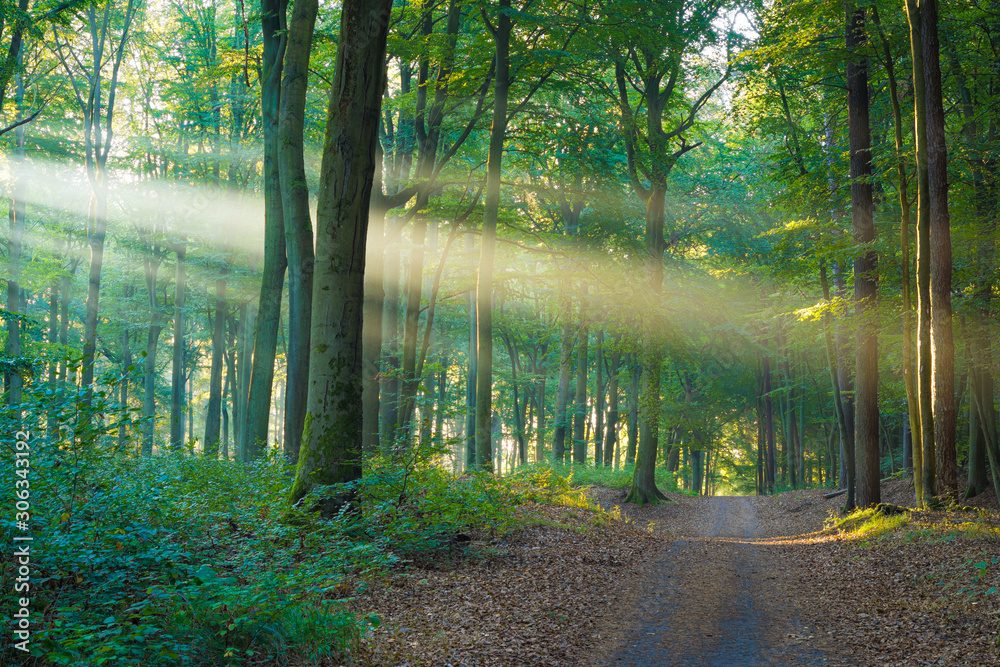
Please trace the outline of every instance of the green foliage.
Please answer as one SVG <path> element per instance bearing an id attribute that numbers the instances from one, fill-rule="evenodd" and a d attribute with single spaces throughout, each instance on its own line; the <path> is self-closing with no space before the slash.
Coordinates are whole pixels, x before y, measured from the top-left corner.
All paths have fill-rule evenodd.
<path id="1" fill-rule="evenodd" d="M 224 665 L 304 663 L 349 659 L 361 636 L 380 621 L 346 609 L 360 577 L 374 577 L 389 570 L 463 554 L 473 534 L 503 534 L 521 525 L 517 507 L 528 501 L 590 506 L 580 483 L 598 483 L 599 474 L 541 466 L 522 469 L 505 479 L 479 473 L 455 477 L 436 465 L 441 453 L 439 444 L 415 445 L 402 457 L 375 457 L 366 462 L 366 476 L 355 483 L 317 488 L 293 509 L 286 506 L 291 479 L 287 465 L 273 457 L 247 465 L 179 454 L 138 459 L 113 446 L 119 420 L 131 417 L 108 402 L 116 387 L 113 381 L 98 395 L 88 421 L 77 391 L 34 384 L 26 391 L 26 420 L 19 428 L 31 430 L 31 530 L 33 535 L 31 608 L 33 613 L 32 653 L 26 658 L 6 646 L 2 663 L 70 665 Z M 340 501 L 340 510 L 327 518 L 312 509 L 325 500 Z M 44 417 L 50 414 L 64 423 L 49 436 Z M 7 517 L 2 524 L 8 543 L 19 528 Z M 4 596 L 0 611 L 9 617 L 14 612 L 12 596 Z M 67 424 L 91 423 L 91 433 L 73 432 Z M 3 569 L 4 587 L 11 588 L 12 567 Z M 4 413 L 2 428 L 14 430 L 11 413 Z"/>
<path id="2" fill-rule="evenodd" d="M 516 483 L 524 482 L 523 493 L 533 500 L 574 505 L 579 502 L 581 507 L 587 507 L 581 491 L 593 486 L 627 489 L 632 481 L 634 465 L 628 464 L 619 469 L 600 466 L 563 464 L 547 462 L 519 467 L 511 478 Z M 678 487 L 677 475 L 659 466 L 656 470 L 656 483 L 659 490 L 677 493 L 686 493 Z"/>

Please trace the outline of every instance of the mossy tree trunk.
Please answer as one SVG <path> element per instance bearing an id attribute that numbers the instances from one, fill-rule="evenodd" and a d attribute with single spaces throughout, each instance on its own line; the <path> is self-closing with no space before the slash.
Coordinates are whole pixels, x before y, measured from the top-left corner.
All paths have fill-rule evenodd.
<path id="1" fill-rule="evenodd" d="M 362 394 L 362 332 L 365 250 L 370 202 L 376 161 L 375 144 L 377 140 L 385 72 L 384 64 L 391 0 L 346 0 L 343 4 L 334 79 L 331 86 L 321 168 L 317 223 L 318 233 L 312 304 L 313 308 L 308 404 L 301 450 L 291 495 L 293 501 L 299 501 L 312 487 L 353 481 L 362 475 L 362 419 L 360 409 Z"/>

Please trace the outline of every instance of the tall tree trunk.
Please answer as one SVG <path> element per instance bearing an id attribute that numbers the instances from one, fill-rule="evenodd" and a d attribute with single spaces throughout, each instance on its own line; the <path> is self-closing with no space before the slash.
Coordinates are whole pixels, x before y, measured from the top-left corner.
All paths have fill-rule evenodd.
<path id="1" fill-rule="evenodd" d="M 921 0 L 923 63 L 926 113 L 929 232 L 931 299 L 931 342 L 933 373 L 933 402 L 937 473 L 941 486 L 957 498 L 956 410 L 951 296 L 952 278 L 952 248 L 948 202 L 947 153 L 938 31 L 938 0 Z"/>
<path id="2" fill-rule="evenodd" d="M 661 403 L 661 383 L 662 349 L 658 339 L 659 333 L 651 321 L 645 325 L 643 347 L 644 385 L 641 400 L 642 426 L 631 488 L 625 501 L 641 504 L 657 502 L 665 497 L 655 486 L 655 463 L 658 446 L 659 416 Z M 646 204 L 646 222 L 645 239 L 649 277 L 649 287 L 657 309 L 662 292 L 663 272 L 663 254 L 667 246 L 663 236 L 666 186 L 664 173 L 662 181 L 654 184 Z"/>
<path id="3" fill-rule="evenodd" d="M 95 369 L 95 353 L 96 349 L 101 279 L 106 231 L 107 203 L 107 189 L 106 176 L 102 167 L 95 177 L 92 192 L 87 237 L 90 250 L 90 262 L 88 274 L 88 289 L 85 310 L 83 354 L 81 364 L 81 387 L 84 393 L 83 402 L 85 408 L 81 421 L 81 432 L 86 433 L 90 422 L 89 410 L 92 404 Z"/>
<path id="4" fill-rule="evenodd" d="M 469 325 L 468 358 L 469 356 L 466 390 L 466 422 L 465 427 L 466 453 L 465 470 L 473 470 L 476 465 L 476 402 L 478 359 L 476 353 L 476 347 L 478 339 L 476 321 L 476 300 L 475 291 L 469 290 L 467 306 Z M 471 235 L 466 235 L 466 252 L 469 257 L 473 258 L 473 240 Z"/>
<path id="5" fill-rule="evenodd" d="M 866 8 L 848 7 L 846 45 L 851 57 L 847 64 L 848 120 L 851 184 L 851 201 L 854 242 L 865 245 L 866 249 L 854 262 L 855 284 L 855 345 L 856 349 L 855 428 L 855 443 L 858 449 L 856 502 L 858 507 L 865 508 L 881 503 L 880 480 L 878 385 L 878 330 L 876 305 L 877 281 L 877 255 L 873 246 L 876 236 L 873 218 L 872 163 L 869 113 L 868 61 L 860 52 L 868 42 L 865 31 Z"/>
<path id="6" fill-rule="evenodd" d="M 512 29 L 511 0 L 498 0 L 497 26 L 494 33 L 495 49 L 495 62 L 494 105 L 487 164 L 487 179 L 484 202 L 483 227 L 477 286 L 477 355 L 478 359 L 477 380 L 476 433 L 477 466 L 491 472 L 493 459 L 491 422 L 492 414 L 492 295 L 497 222 L 499 212 L 502 158 L 508 120 L 507 113 L 509 90 L 510 46 Z"/>
<path id="7" fill-rule="evenodd" d="M 308 412 L 295 480 L 291 492 L 293 501 L 299 500 L 316 484 L 336 484 L 360 478 L 362 471 L 362 421 L 359 409 L 362 396 L 362 336 L 364 259 L 373 178 L 376 165 L 375 153 L 384 81 L 384 64 L 391 0 L 344 0 L 335 72 L 331 89 L 324 142 L 317 215 L 317 263 L 314 279 Z"/>
<path id="8" fill-rule="evenodd" d="M 226 375 L 223 390 L 221 406 L 221 456 L 223 460 L 229 460 L 230 452 L 230 412 L 228 408 L 230 398 L 233 394 L 234 380 L 234 363 L 231 361 L 232 355 L 231 351 L 225 355 L 226 363 Z M 227 347 L 232 350 L 232 343 L 230 342 Z"/>
<path id="9" fill-rule="evenodd" d="M 566 440 L 567 433 L 570 429 L 570 421 L 568 413 L 568 403 L 569 385 L 573 348 L 573 335 L 571 302 L 567 297 L 561 341 L 559 375 L 557 389 L 554 421 L 555 425 L 553 449 L 553 460 L 560 463 L 565 462 Z"/>
<path id="10" fill-rule="evenodd" d="M 619 382 L 618 377 L 621 361 L 621 354 L 616 345 L 611 363 L 608 394 L 610 402 L 606 427 L 603 464 L 606 468 L 612 464 L 612 457 L 618 442 L 619 400 Z"/>
<path id="11" fill-rule="evenodd" d="M 119 404 L 124 412 L 128 410 L 131 368 L 133 361 L 131 347 L 131 331 L 127 325 L 123 330 L 121 339 L 122 359 L 122 373 L 119 390 Z M 129 419 L 123 414 L 119 420 L 117 437 L 119 450 L 125 453 L 129 444 L 128 427 Z M 128 291 L 130 292 L 129 297 L 133 296 L 134 287 L 129 286 Z"/>
<path id="12" fill-rule="evenodd" d="M 903 330 L 903 377 L 907 400 L 908 424 L 910 464 L 904 463 L 908 470 L 920 469 L 921 458 L 919 448 L 912 448 L 913 439 L 920 443 L 920 412 L 913 366 L 914 348 L 913 332 L 914 318 L 911 288 L 910 245 L 911 204 L 909 193 L 903 137 L 903 120 L 892 56 L 888 41 L 879 22 L 877 10 L 873 8 L 873 18 L 877 26 L 882 45 L 893 118 L 897 184 L 900 206 L 900 241 L 901 257 L 900 261 L 902 292 Z M 922 473 L 913 474 L 916 497 L 922 499 Z"/>
<path id="13" fill-rule="evenodd" d="M 595 357 L 596 357 L 595 393 L 595 435 L 594 439 L 595 447 L 595 466 L 601 466 L 604 459 L 603 450 L 605 407 L 605 388 L 603 378 L 603 368 L 604 354 L 603 350 L 604 330 L 600 329 L 597 334 Z"/>
<path id="14" fill-rule="evenodd" d="M 535 449 L 535 462 L 539 463 L 544 460 L 545 442 L 546 410 L 546 376 L 543 364 L 535 362 L 533 369 L 537 379 L 535 385 L 536 444 Z M 539 354 L 539 356 L 545 356 L 546 345 Z"/>
<path id="15" fill-rule="evenodd" d="M 394 225 L 387 223 L 386 243 L 384 254 L 384 292 L 383 331 L 382 338 L 384 354 L 382 373 L 386 378 L 381 384 L 380 408 L 382 413 L 382 433 L 383 445 L 393 444 L 399 422 L 399 401 L 401 384 L 399 374 L 400 366 L 398 333 L 399 329 L 400 243 L 398 238 L 399 230 L 393 229 Z"/>
<path id="16" fill-rule="evenodd" d="M 205 433 L 203 446 L 206 457 L 218 458 L 221 425 L 222 395 L 226 319 L 228 312 L 228 306 L 226 300 L 227 283 L 225 278 L 218 278 L 216 282 L 216 307 L 214 327 L 212 335 L 212 357 L 210 373 L 208 409 L 206 414 Z"/>
<path id="17" fill-rule="evenodd" d="M 633 366 L 628 398 L 629 412 L 627 430 L 628 442 L 625 460 L 625 464 L 633 464 L 635 460 L 639 438 L 638 417 L 640 384 L 642 372 L 642 367 L 638 360 L 637 355 L 633 354 L 632 359 Z"/>
<path id="18" fill-rule="evenodd" d="M 846 431 L 849 437 L 841 441 L 840 459 L 841 463 L 840 473 L 841 485 L 848 490 L 844 509 L 849 511 L 855 508 L 856 476 L 855 417 L 854 386 L 852 368 L 849 362 L 851 352 L 846 323 L 838 318 L 835 328 L 836 352 L 836 363 L 839 385 L 841 392 L 841 402 Z M 838 298 L 846 300 L 846 288 L 843 273 L 838 263 L 833 263 L 833 276 Z"/>
<path id="19" fill-rule="evenodd" d="M 21 293 L 19 282 L 21 271 L 21 261 L 26 210 L 25 193 L 25 178 L 21 172 L 25 156 L 25 145 L 24 124 L 15 128 L 15 148 L 11 161 L 11 167 L 14 177 L 14 181 L 9 210 L 8 265 L 10 269 L 10 277 L 7 281 L 7 300 L 6 309 L 12 313 L 19 313 L 22 306 L 20 297 Z M 22 380 L 19 369 L 6 374 L 7 403 L 15 418 L 16 422 L 20 422 L 22 415 Z M 7 319 L 7 356 L 16 359 L 22 355 L 20 321 L 14 317 Z M 24 85 L 22 75 L 17 72 L 16 97 L 19 120 L 23 113 Z"/>
<path id="20" fill-rule="evenodd" d="M 771 359 L 769 355 L 764 355 L 763 360 L 763 367 L 762 371 L 763 385 L 762 389 L 764 410 L 766 448 L 764 466 L 764 486 L 766 494 L 773 494 L 775 482 L 775 439 L 772 388 Z"/>
<path id="21" fill-rule="evenodd" d="M 246 302 L 240 306 L 237 339 L 237 346 L 239 350 L 237 365 L 237 385 L 236 399 L 234 407 L 234 418 L 236 437 L 236 455 L 237 459 L 244 462 L 248 461 L 248 454 L 244 446 L 245 441 L 243 436 L 247 427 L 247 413 L 252 365 L 252 355 L 254 343 L 253 334 L 255 326 L 256 313 L 253 303 Z"/>
<path id="22" fill-rule="evenodd" d="M 420 378 L 416 376 L 417 354 L 417 344 L 423 292 L 423 274 L 427 221 L 422 217 L 413 224 L 406 284 L 406 297 L 401 367 L 402 380 L 400 390 L 397 438 L 401 443 L 411 443 L 414 435 L 412 424 Z"/>
<path id="23" fill-rule="evenodd" d="M 171 393 L 170 434 L 170 446 L 178 452 L 184 443 L 184 375 L 183 371 L 184 355 L 184 306 L 186 286 L 185 264 L 186 254 L 186 246 L 182 243 L 174 246 L 176 258 L 173 341 Z"/>
<path id="24" fill-rule="evenodd" d="M 587 389 L 587 378 L 589 362 L 589 332 L 586 322 L 585 306 L 586 297 L 581 299 L 580 314 L 580 321 L 578 331 L 576 387 L 574 398 L 573 423 L 573 463 L 582 465 L 586 464 L 588 443 L 584 433 L 584 425 L 588 418 Z"/>
<path id="25" fill-rule="evenodd" d="M 142 416 L 144 420 L 142 446 L 142 456 L 152 456 L 155 436 L 156 402 L 155 386 L 157 375 L 156 360 L 159 337 L 163 328 L 162 316 L 157 297 L 157 278 L 161 260 L 158 245 L 154 244 L 150 255 L 144 259 L 145 278 L 147 291 L 149 314 L 149 324 L 145 349 L 144 366 L 144 395 Z"/>
<path id="26" fill-rule="evenodd" d="M 921 469 L 922 484 L 916 487 L 918 506 L 924 506 L 937 494 L 936 485 L 935 417 L 933 411 L 933 386 L 931 335 L 930 210 L 926 92 L 923 38 L 922 34 L 923 10 L 918 0 L 906 0 L 912 63 L 914 95 L 915 139 L 916 168 L 918 181 L 916 253 L 917 305 L 917 395 L 920 418 L 919 427 L 919 446 L 914 447 L 914 465 Z"/>
<path id="27" fill-rule="evenodd" d="M 518 462 L 523 465 L 527 463 L 527 444 L 525 434 L 525 423 L 522 411 L 522 405 L 519 401 L 518 378 L 517 372 L 518 368 L 518 354 L 516 346 L 507 334 L 503 334 L 503 339 L 511 361 L 511 379 L 513 410 L 515 417 L 515 432 L 518 448 Z M 524 405 L 529 401 L 525 396 Z"/>
<path id="28" fill-rule="evenodd" d="M 261 96 L 262 124 L 264 139 L 264 165 L 263 169 L 265 212 L 264 263 L 253 337 L 253 352 L 246 411 L 243 418 L 244 427 L 241 436 L 241 449 L 245 460 L 252 460 L 261 456 L 266 450 L 272 401 L 273 381 L 284 278 L 287 261 L 280 175 L 280 136 L 279 132 L 282 67 L 287 37 L 286 11 L 288 0 L 261 0 L 263 46 Z"/>
<path id="29" fill-rule="evenodd" d="M 313 232 L 304 159 L 304 122 L 310 52 L 318 6 L 317 0 L 299 0 L 294 3 L 288 29 L 280 90 L 277 155 L 281 201 L 281 213 L 288 267 L 289 299 L 289 325 L 286 362 L 287 366 L 284 417 L 283 450 L 286 459 L 293 464 L 297 463 L 305 417 L 308 392 L 312 286 L 314 265 Z"/>
<path id="30" fill-rule="evenodd" d="M 48 319 L 48 343 L 53 346 L 58 344 L 59 326 L 59 285 L 57 280 L 53 280 L 50 290 L 50 305 Z M 49 407 L 47 417 L 47 432 L 51 442 L 55 442 L 58 436 L 58 411 L 54 401 Z M 53 355 L 48 366 L 47 382 L 54 396 L 58 386 L 58 367 L 57 356 Z"/>
<path id="31" fill-rule="evenodd" d="M 382 199 L 383 150 L 376 143 L 376 163 L 373 179 L 372 205 L 369 217 L 368 236 L 366 242 L 366 263 L 364 293 L 363 338 L 363 394 L 362 398 L 363 450 L 367 456 L 378 452 L 381 446 L 380 429 L 380 368 L 382 351 L 383 307 L 385 297 L 384 284 L 385 220 L 386 212 Z"/>

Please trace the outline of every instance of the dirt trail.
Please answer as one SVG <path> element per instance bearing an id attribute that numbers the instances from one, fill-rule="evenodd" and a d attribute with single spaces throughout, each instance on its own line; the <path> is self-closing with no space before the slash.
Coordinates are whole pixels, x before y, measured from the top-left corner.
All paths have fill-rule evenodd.
<path id="1" fill-rule="evenodd" d="M 797 591 L 792 570 L 803 565 L 794 562 L 794 552 L 773 539 L 774 528 L 763 530 L 751 499 L 743 497 L 681 498 L 680 503 L 629 512 L 636 521 L 648 521 L 653 530 L 671 532 L 676 538 L 671 547 L 650 564 L 634 588 L 633 598 L 621 606 L 626 611 L 607 632 L 602 652 L 596 656 L 592 664 L 624 667 L 681 665 L 689 666 L 818 665 L 840 664 L 828 638 L 815 635 L 798 620 L 807 603 Z"/>

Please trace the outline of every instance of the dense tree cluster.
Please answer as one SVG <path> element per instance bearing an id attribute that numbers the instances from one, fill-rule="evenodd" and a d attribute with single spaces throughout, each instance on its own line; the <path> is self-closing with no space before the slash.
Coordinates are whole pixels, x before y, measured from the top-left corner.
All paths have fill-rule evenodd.
<path id="1" fill-rule="evenodd" d="M 804 0 L 746 4 L 673 0 L 347 0 L 336 8 L 310 0 L 183 2 L 25 0 L 0 12 L 3 178 L 10 214 L 5 230 L 4 389 L 11 420 L 27 420 L 56 447 L 80 437 L 144 458 L 170 450 L 248 462 L 278 451 L 297 467 L 293 501 L 315 487 L 361 478 L 368 453 L 399 456 L 421 447 L 454 473 L 477 469 L 503 474 L 531 461 L 634 468 L 631 501 L 657 502 L 656 469 L 663 466 L 694 493 L 828 486 L 846 488 L 848 507 L 877 505 L 882 477 L 913 468 L 917 503 L 981 491 L 1000 482 L 993 354 L 1000 21 L 997 7 L 918 0 L 841 5 Z M 30 392 L 72 396 L 77 416 L 31 409 Z"/>

